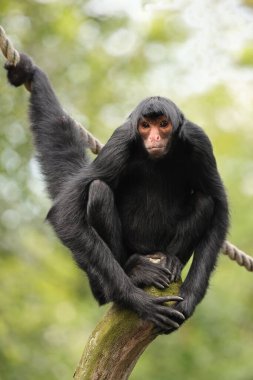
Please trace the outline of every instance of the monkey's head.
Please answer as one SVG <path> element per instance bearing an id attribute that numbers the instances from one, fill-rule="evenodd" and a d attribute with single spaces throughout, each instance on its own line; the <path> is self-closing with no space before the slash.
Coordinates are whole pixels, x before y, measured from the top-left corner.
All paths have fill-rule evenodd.
<path id="1" fill-rule="evenodd" d="M 142 139 L 144 146 L 148 153 L 151 158 L 159 158 L 165 155 L 169 150 L 171 140 L 172 130 L 173 128 L 171 123 L 165 115 L 158 116 L 149 117 L 151 116 L 142 117 L 139 121 L 138 124 L 138 131 Z"/>
<path id="2" fill-rule="evenodd" d="M 174 133 L 182 123 L 184 119 L 183 115 L 176 105 L 168 99 L 161 97 L 149 97 L 151 98 L 144 99 L 136 108 L 130 116 L 132 124 L 135 129 L 137 134 L 141 139 L 143 147 L 148 154 L 150 158 L 156 159 L 164 157 L 169 151 Z"/>

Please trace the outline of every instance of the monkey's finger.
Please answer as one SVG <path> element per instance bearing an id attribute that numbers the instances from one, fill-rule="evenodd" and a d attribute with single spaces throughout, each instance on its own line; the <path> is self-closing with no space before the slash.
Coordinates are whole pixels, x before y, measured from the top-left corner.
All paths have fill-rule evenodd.
<path id="1" fill-rule="evenodd" d="M 159 327 L 155 325 L 153 329 L 154 333 L 159 335 L 163 334 L 167 335 L 171 333 L 176 330 L 178 329 L 170 326 L 163 327 Z"/>
<path id="2" fill-rule="evenodd" d="M 173 317 L 178 318 L 184 321 L 185 319 L 185 318 L 184 314 L 175 309 L 164 306 L 160 306 L 158 310 L 163 314 L 169 317 Z"/>
<path id="3" fill-rule="evenodd" d="M 165 326 L 165 328 L 171 327 L 178 328 L 181 326 L 176 322 L 169 318 L 159 314 L 158 315 L 157 313 L 156 318 L 158 321 L 159 322 Z"/>
<path id="4" fill-rule="evenodd" d="M 171 272 L 169 269 L 158 266 L 154 266 L 154 264 L 151 269 L 150 267 L 150 270 L 160 274 L 161 275 L 165 276 L 166 278 L 170 277 L 172 273 Z"/>
<path id="5" fill-rule="evenodd" d="M 147 269 L 146 267 L 146 272 L 156 274 L 162 275 L 166 277 L 168 277 L 168 274 L 163 271 L 162 272 L 162 268 L 154 265 L 151 266 L 150 265 Z"/>
<path id="6" fill-rule="evenodd" d="M 181 276 L 181 271 L 177 271 L 177 273 L 175 275 L 174 280 L 175 282 L 179 281 L 179 280 Z"/>
<path id="7" fill-rule="evenodd" d="M 170 283 L 166 277 L 164 276 L 155 275 L 154 277 L 153 275 L 153 281 L 157 282 L 161 284 L 166 287 L 169 286 Z"/>
<path id="8" fill-rule="evenodd" d="M 165 274 L 170 275 L 172 274 L 170 270 L 167 268 L 161 268 L 161 269 Z"/>
<path id="9" fill-rule="evenodd" d="M 168 332 L 172 330 L 170 329 L 176 329 L 180 326 L 175 322 L 173 321 L 168 319 L 162 320 L 157 316 L 154 317 L 149 319 L 155 326 L 155 331 L 159 334 L 161 334 L 170 333 Z M 171 323 L 174 325 L 173 327 L 171 324 Z"/>
<path id="10" fill-rule="evenodd" d="M 152 264 L 151 262 L 149 265 L 148 263 L 148 267 L 147 270 L 154 273 L 159 273 L 161 276 L 161 274 L 166 276 L 167 277 L 171 275 L 171 271 L 169 269 L 161 267 L 162 266 Z"/>
<path id="11" fill-rule="evenodd" d="M 165 289 L 166 286 L 165 286 L 161 283 L 157 281 L 154 281 L 153 284 L 156 288 L 161 289 Z"/>
<path id="12" fill-rule="evenodd" d="M 153 283 L 153 285 L 159 288 L 164 289 L 166 288 L 171 284 L 169 283 L 166 281 L 165 281 L 158 279 L 159 280 L 154 280 Z"/>
<path id="13" fill-rule="evenodd" d="M 180 273 L 181 272 L 176 265 L 172 270 L 173 281 L 176 281 L 176 279 Z"/>
<path id="14" fill-rule="evenodd" d="M 173 301 L 180 302 L 184 300 L 182 297 L 178 296 L 165 296 L 161 297 L 151 297 L 154 298 L 154 302 L 159 304 L 162 303 Z"/>
<path id="15" fill-rule="evenodd" d="M 156 281 L 158 282 L 164 286 L 165 288 L 169 286 L 170 283 L 169 282 L 162 279 L 160 279 Z"/>
<path id="16" fill-rule="evenodd" d="M 159 335 L 163 334 L 167 334 L 171 331 L 176 329 L 172 327 L 162 323 L 159 321 L 155 319 L 150 320 L 153 324 L 154 322 L 154 326 L 153 330 L 155 334 L 159 334 Z"/>
<path id="17" fill-rule="evenodd" d="M 157 327 L 155 326 L 153 330 L 155 334 L 160 335 L 165 334 L 163 335 L 167 335 L 176 330 L 176 329 L 171 327 L 165 328 Z"/>
<path id="18" fill-rule="evenodd" d="M 167 335 L 171 333 L 176 330 L 178 330 L 174 328 L 170 328 L 168 329 L 167 330 L 162 332 L 162 334 Z"/>
<path id="19" fill-rule="evenodd" d="M 159 280 L 163 280 L 164 281 L 168 284 L 170 283 L 170 279 L 169 281 L 168 276 L 165 275 L 160 273 L 161 274 L 157 274 L 157 278 L 158 276 Z"/>
<path id="20" fill-rule="evenodd" d="M 168 287 L 170 283 L 170 281 L 164 276 L 159 275 L 161 274 L 155 273 L 147 273 L 146 276 L 146 281 L 145 280 L 144 283 L 146 282 L 146 286 L 147 285 L 149 284 L 151 285 L 155 285 L 153 284 L 158 283 L 164 287 Z"/>

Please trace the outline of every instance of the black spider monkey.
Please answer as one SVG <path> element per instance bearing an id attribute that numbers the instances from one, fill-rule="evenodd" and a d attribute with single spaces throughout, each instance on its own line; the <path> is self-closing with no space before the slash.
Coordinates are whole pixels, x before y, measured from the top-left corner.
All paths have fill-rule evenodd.
<path id="1" fill-rule="evenodd" d="M 71 118 L 63 111 L 45 74 L 28 56 L 21 54 L 21 59 L 17 66 L 6 65 L 9 82 L 16 87 L 24 83 L 31 90 L 30 107 L 31 125 L 39 161 L 46 179 L 49 193 L 53 201 L 53 205 L 47 217 L 61 241 L 70 249 L 79 267 L 86 271 L 93 294 L 100 304 L 113 301 L 137 312 L 140 317 L 151 321 L 164 333 L 176 328 L 193 313 L 196 306 L 203 298 L 207 289 L 210 275 L 215 266 L 218 254 L 226 235 L 229 223 L 227 197 L 217 169 L 210 141 L 202 129 L 186 119 L 176 105 L 168 99 L 160 97 L 151 97 L 144 100 L 137 106 L 123 125 L 117 128 L 95 160 L 90 162 L 84 149 L 84 139 Z M 181 287 L 180 297 L 151 297 L 141 287 L 152 285 L 163 288 L 180 277 L 181 271 L 193 253 L 193 260 L 186 278 Z M 166 267 L 152 264 L 145 255 L 160 251 L 166 256 Z M 164 302 L 170 300 L 178 301 L 173 307 L 164 306 Z"/>

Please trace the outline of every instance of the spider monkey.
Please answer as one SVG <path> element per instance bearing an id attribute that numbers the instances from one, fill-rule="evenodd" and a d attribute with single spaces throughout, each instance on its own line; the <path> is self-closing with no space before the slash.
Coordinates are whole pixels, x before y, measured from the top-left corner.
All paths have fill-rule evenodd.
<path id="1" fill-rule="evenodd" d="M 122 125 L 116 129 L 97 157 L 92 162 L 86 154 L 84 138 L 73 121 L 62 108 L 44 72 L 25 54 L 21 54 L 20 62 L 16 66 L 6 65 L 9 82 L 15 86 L 26 85 L 30 90 L 30 120 L 37 154 L 53 203 L 47 217 L 61 241 L 70 249 L 78 266 L 87 273 L 93 294 L 100 304 L 113 301 L 136 312 L 141 318 L 151 321 L 164 333 L 178 328 L 193 312 L 196 306 L 203 298 L 207 290 L 210 276 L 215 266 L 218 254 L 226 235 L 229 223 L 227 198 L 218 170 L 210 141 L 202 129 L 188 120 L 174 103 L 166 98 L 155 96 L 143 100 L 133 111 Z M 181 271 L 193 254 L 193 259 L 190 269 L 181 287 L 179 297 L 154 297 L 144 292 L 143 287 L 153 285 L 162 289 L 180 277 Z M 148 260 L 148 255 L 162 251 L 167 265 L 155 265 Z M 175 300 L 175 306 L 165 306 L 164 301 Z"/>

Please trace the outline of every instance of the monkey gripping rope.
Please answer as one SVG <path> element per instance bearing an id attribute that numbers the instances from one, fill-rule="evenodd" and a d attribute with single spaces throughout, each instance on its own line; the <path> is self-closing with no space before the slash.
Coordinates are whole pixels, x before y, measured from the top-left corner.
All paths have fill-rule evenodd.
<path id="1" fill-rule="evenodd" d="M 236 261 L 239 265 L 245 267 L 249 271 L 253 271 L 253 258 L 245 253 L 229 242 L 225 241 L 222 248 L 222 252 L 226 255 L 232 260 Z M 6 35 L 4 30 L 0 25 L 0 47 L 3 54 L 6 58 L 9 63 L 15 66 L 19 62 L 20 58 L 19 52 L 14 48 L 11 42 Z M 98 154 L 103 146 L 100 142 L 79 123 L 74 120 L 76 126 L 81 132 L 85 139 L 86 144 L 94 154 Z"/>
<path id="2" fill-rule="evenodd" d="M 8 62 L 12 65 L 16 66 L 20 59 L 20 57 L 19 53 L 13 46 L 11 42 L 8 38 L 3 28 L 0 25 L 0 47 L 4 56 L 5 56 Z M 87 145 L 94 154 L 98 154 L 102 148 L 103 147 L 101 143 L 79 123 L 74 120 L 74 122 L 76 126 L 81 132 L 84 138 Z"/>

